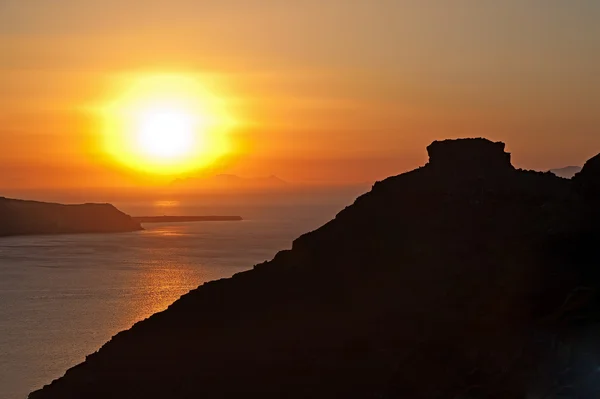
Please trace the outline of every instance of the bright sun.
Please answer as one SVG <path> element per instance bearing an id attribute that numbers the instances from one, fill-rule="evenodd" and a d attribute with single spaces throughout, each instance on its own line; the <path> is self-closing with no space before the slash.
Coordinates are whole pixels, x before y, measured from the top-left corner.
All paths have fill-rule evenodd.
<path id="1" fill-rule="evenodd" d="M 197 130 L 197 125 L 194 116 L 181 109 L 158 108 L 142 110 L 137 118 L 136 136 L 141 150 L 150 156 L 168 159 L 183 156 L 193 148 L 194 142 L 205 132 Z"/>
<path id="2" fill-rule="evenodd" d="M 169 175 L 179 174 L 208 166 L 232 151 L 232 146 L 228 134 L 233 123 L 231 117 L 226 113 L 223 101 L 207 90 L 195 78 L 178 75 L 148 75 L 126 81 L 123 94 L 102 109 L 105 122 L 104 137 L 106 150 L 119 162 L 127 166 L 147 173 Z"/>

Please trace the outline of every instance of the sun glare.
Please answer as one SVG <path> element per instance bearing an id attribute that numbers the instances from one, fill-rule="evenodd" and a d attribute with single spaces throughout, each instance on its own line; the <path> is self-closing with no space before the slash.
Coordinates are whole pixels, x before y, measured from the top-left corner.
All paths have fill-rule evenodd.
<path id="1" fill-rule="evenodd" d="M 140 148 L 150 156 L 162 158 L 173 158 L 183 156 L 193 147 L 195 140 L 205 133 L 200 129 L 198 131 L 194 116 L 180 109 L 159 108 L 159 107 L 155 109 L 142 110 L 136 122 L 137 128 L 136 135 Z"/>
<path id="2" fill-rule="evenodd" d="M 127 87 L 123 90 L 123 94 L 103 108 L 105 124 L 104 135 L 106 149 L 117 161 L 127 166 L 147 173 L 168 175 L 179 174 L 208 166 L 232 151 L 231 144 L 228 133 L 232 125 L 232 121 L 225 111 L 223 101 L 208 91 L 194 78 L 175 75 L 152 75 L 137 78 L 126 82 Z"/>

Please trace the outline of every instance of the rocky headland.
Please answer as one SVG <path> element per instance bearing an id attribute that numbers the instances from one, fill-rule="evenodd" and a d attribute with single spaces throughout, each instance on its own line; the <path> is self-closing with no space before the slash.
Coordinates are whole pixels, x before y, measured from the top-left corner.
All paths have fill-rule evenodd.
<path id="1" fill-rule="evenodd" d="M 428 147 L 430 162 L 419 169 L 380 181 L 323 227 L 297 238 L 291 250 L 279 252 L 274 259 L 228 279 L 210 282 L 185 295 L 167 309 L 122 332 L 57 381 L 30 395 L 30 399 L 171 398 L 446 398 L 590 398 L 600 396 L 600 228 L 600 157 L 590 160 L 571 181 L 546 173 L 516 170 L 503 144 L 481 139 L 438 141 Z"/>
<path id="2" fill-rule="evenodd" d="M 126 214 L 120 211 L 111 204 L 86 204 L 70 205 L 13 199 L 0 197 L 0 236 L 62 234 L 128 232 L 142 230 L 141 225 Z"/>

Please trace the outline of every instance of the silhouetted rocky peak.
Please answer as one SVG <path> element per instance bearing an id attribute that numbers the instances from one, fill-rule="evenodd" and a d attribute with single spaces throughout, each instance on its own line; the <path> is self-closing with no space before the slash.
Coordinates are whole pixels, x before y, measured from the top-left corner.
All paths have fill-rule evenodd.
<path id="1" fill-rule="evenodd" d="M 600 154 L 599 154 L 587 161 L 582 170 L 582 171 L 574 176 L 573 180 L 580 188 L 586 196 L 596 199 L 600 198 Z"/>
<path id="2" fill-rule="evenodd" d="M 260 397 L 264 399 L 383 398 L 438 399 L 595 398 L 599 398 L 600 330 L 600 216 L 595 198 L 600 180 L 600 156 L 590 160 L 573 181 L 548 173 L 514 170 L 502 143 L 473 139 L 436 142 L 429 147 L 430 162 L 427 166 L 383 180 L 322 227 L 295 240 L 291 250 L 279 252 L 274 259 L 231 278 L 205 284 L 181 298 L 166 310 L 115 336 L 110 342 L 60 379 L 30 395 L 30 399 L 160 399 Z"/>
<path id="3" fill-rule="evenodd" d="M 493 142 L 489 140 L 481 138 L 475 138 L 473 139 L 460 139 L 454 140 L 436 141 L 427 147 L 429 158 L 429 162 L 428 167 L 444 174 L 451 175 L 479 177 L 502 174 L 514 171 L 514 167 L 511 164 L 511 158 L 510 153 L 505 152 L 505 144 L 501 142 Z"/>

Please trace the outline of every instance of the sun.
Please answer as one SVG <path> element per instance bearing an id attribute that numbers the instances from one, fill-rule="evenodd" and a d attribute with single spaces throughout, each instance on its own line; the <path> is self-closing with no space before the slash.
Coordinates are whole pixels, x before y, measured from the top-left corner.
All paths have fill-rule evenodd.
<path id="1" fill-rule="evenodd" d="M 180 174 L 209 166 L 233 151 L 229 133 L 235 122 L 227 112 L 225 101 L 206 89 L 201 83 L 199 79 L 183 75 L 147 75 L 126 79 L 123 85 L 122 94 L 102 107 L 104 147 L 109 154 L 118 162 L 126 166 L 149 174 L 172 175 Z"/>
<path id="2" fill-rule="evenodd" d="M 188 113 L 184 110 L 174 108 L 160 107 L 146 109 L 141 111 L 137 118 L 136 125 L 136 139 L 141 150 L 149 156 L 165 159 L 170 159 L 185 156 L 193 148 L 196 141 L 205 133 L 198 125 L 196 116 Z"/>

